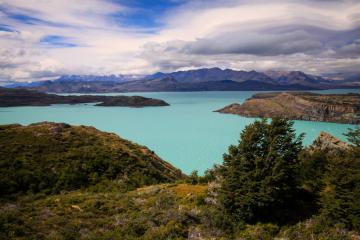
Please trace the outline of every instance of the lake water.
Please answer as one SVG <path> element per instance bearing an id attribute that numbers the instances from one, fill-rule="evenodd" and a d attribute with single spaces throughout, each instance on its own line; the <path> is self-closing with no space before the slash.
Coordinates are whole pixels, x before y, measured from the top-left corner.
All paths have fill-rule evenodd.
<path id="1" fill-rule="evenodd" d="M 215 163 L 221 163 L 223 155 L 230 144 L 236 144 L 240 133 L 246 125 L 254 121 L 254 118 L 247 118 L 234 115 L 216 113 L 212 111 L 222 108 L 228 104 L 236 102 L 240 103 L 257 92 L 243 91 L 236 91 L 232 92 L 182 92 L 138 93 L 122 94 L 126 95 L 138 95 L 162 99 L 168 102 L 172 106 L 164 107 L 130 108 L 118 107 L 98 107 L 84 104 L 78 105 L 55 105 L 47 107 L 22 107 L 0 108 L 0 124 L 17 123 L 26 124 L 43 121 L 64 122 L 79 125 L 90 125 L 104 131 L 113 132 L 125 138 L 146 146 L 153 150 L 162 158 L 187 173 L 197 170 L 201 173 Z M 345 141 L 343 134 L 349 127 L 353 128 L 353 125 L 304 121 L 295 121 L 295 127 L 298 133 L 306 133 L 304 141 L 305 145 L 311 144 L 321 131 L 326 131 Z M 360 89 L 356 90 L 336 90 L 318 91 L 322 93 L 338 93 L 355 92 L 360 93 Z"/>

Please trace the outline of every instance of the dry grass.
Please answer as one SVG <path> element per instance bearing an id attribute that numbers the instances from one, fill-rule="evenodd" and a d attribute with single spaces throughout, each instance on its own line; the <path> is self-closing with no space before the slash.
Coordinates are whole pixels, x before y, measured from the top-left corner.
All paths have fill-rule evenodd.
<path id="1" fill-rule="evenodd" d="M 197 185 L 183 184 L 179 184 L 174 186 L 172 186 L 168 188 L 172 190 L 179 196 L 186 196 L 190 194 L 195 195 L 201 195 L 206 194 L 207 186 L 208 185 Z"/>

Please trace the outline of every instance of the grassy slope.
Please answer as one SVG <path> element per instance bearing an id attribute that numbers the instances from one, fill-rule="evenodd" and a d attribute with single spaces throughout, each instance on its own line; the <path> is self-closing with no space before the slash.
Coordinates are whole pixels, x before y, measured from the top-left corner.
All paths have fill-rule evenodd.
<path id="1" fill-rule="evenodd" d="M 271 224 L 265 224 L 247 225 L 234 234 L 228 233 L 221 228 L 221 224 L 228 224 L 221 216 L 221 211 L 207 201 L 207 185 L 192 185 L 180 183 L 178 184 L 168 184 L 154 185 L 123 193 L 116 191 L 97 191 L 80 190 L 49 196 L 25 196 L 12 203 L 2 203 L 0 209 L 0 239 L 120 239 L 124 240 L 131 239 L 236 239 L 315 239 L 358 239 L 359 235 L 344 230 L 340 227 L 324 227 L 319 219 L 313 218 L 295 225 L 281 227 Z"/>
<path id="2" fill-rule="evenodd" d="M 94 185 L 113 180 L 123 183 L 123 186 L 129 189 L 145 185 L 169 182 L 183 178 L 182 172 L 161 159 L 153 152 L 147 148 L 121 138 L 114 134 L 102 132 L 92 127 L 78 126 L 71 126 L 66 124 L 48 123 L 41 123 L 27 126 L 15 125 L 0 126 L 0 195 L 17 193 L 38 192 L 54 193 L 64 190 L 71 190 Z"/>
<path id="3" fill-rule="evenodd" d="M 0 180 L 2 193 L 16 193 L 16 198 L 0 198 L 0 239 L 180 239 L 266 239 L 272 239 L 276 237 L 286 239 L 359 239 L 359 235 L 344 230 L 341 226 L 327 227 L 316 217 L 292 226 L 278 226 L 271 224 L 246 225 L 233 234 L 225 230 L 230 224 L 214 200 L 212 187 L 205 185 L 192 185 L 181 183 L 170 183 L 184 178 L 181 172 L 159 158 L 147 148 L 120 138 L 114 134 L 101 132 L 91 127 L 74 127 L 64 124 L 42 123 L 25 127 L 18 125 L 0 126 Z M 155 184 L 150 186 L 143 185 Z"/>
<path id="4" fill-rule="evenodd" d="M 19 199 L 17 203 L 3 203 L 0 209 L 1 215 L 1 220 L 0 224 L 6 221 L 6 232 L 17 236 L 21 239 L 135 239 L 166 239 L 171 236 L 182 239 L 187 237 L 189 228 L 194 229 L 203 225 L 203 220 L 208 217 L 203 216 L 205 206 L 200 204 L 205 195 L 206 186 L 181 184 L 177 185 L 164 184 L 150 186 L 125 193 L 121 193 L 117 191 L 97 192 L 82 190 L 75 191 L 64 194 L 36 198 L 26 197 Z M 1 237 L 7 238 L 4 233 Z"/>

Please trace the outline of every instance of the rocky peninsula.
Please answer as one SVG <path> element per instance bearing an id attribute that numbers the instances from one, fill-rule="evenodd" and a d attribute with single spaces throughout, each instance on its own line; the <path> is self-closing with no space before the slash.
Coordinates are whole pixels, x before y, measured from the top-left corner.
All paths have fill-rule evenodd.
<path id="1" fill-rule="evenodd" d="M 235 114 L 247 117 L 264 117 L 266 118 L 281 117 L 293 120 L 303 120 L 341 123 L 354 124 L 360 124 L 360 94 L 355 94 L 351 93 L 347 94 L 320 94 L 305 92 L 273 92 L 271 93 L 261 93 L 253 95 L 242 104 L 234 103 L 215 111 L 217 112 L 231 114 Z"/>
<path id="2" fill-rule="evenodd" d="M 95 106 L 110 106 L 133 107 L 160 106 L 168 106 L 169 104 L 163 100 L 143 97 L 139 96 L 112 96 L 90 95 L 60 95 L 43 93 L 35 91 L 24 89 L 16 89 L 4 88 L 0 87 L 0 107 L 32 106 L 48 106 L 54 104 L 71 104 L 92 103 L 96 103 Z"/>

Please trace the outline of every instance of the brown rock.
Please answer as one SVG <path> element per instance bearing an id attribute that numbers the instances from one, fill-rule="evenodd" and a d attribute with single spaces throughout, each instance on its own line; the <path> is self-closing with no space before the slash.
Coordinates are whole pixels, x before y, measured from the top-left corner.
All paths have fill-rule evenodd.
<path id="1" fill-rule="evenodd" d="M 342 141 L 328 133 L 324 132 L 321 132 L 317 139 L 316 139 L 310 147 L 310 151 L 321 150 L 325 150 L 329 152 L 339 151 L 349 149 L 350 147 L 351 146 L 347 143 Z"/>
<path id="2" fill-rule="evenodd" d="M 233 103 L 215 112 L 234 114 L 249 117 L 263 117 L 267 118 L 280 117 L 286 118 L 292 120 L 297 120 L 320 121 L 341 123 L 360 124 L 360 94 L 319 94 L 304 92 L 279 92 L 274 93 L 261 93 L 255 95 L 241 104 Z"/>

